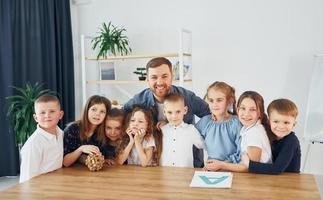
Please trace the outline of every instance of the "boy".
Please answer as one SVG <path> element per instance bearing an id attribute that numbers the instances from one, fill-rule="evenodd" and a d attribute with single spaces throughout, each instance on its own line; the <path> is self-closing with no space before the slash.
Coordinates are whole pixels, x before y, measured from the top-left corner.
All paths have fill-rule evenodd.
<path id="1" fill-rule="evenodd" d="M 30 179 L 35 176 L 55 170 L 62 167 L 63 155 L 63 132 L 57 125 L 58 121 L 63 117 L 63 112 L 60 107 L 60 103 L 57 97 L 50 95 L 43 95 L 38 98 L 34 103 L 35 111 L 34 118 L 37 123 L 37 128 L 24 145 L 21 150 L 20 183 L 24 182 Z"/>
<path id="2" fill-rule="evenodd" d="M 163 134 L 162 149 L 163 149 L 161 157 L 161 166 L 187 167 L 193 167 L 193 155 L 192 148 L 193 144 L 198 148 L 204 148 L 204 144 L 203 140 L 198 131 L 192 124 L 188 124 L 183 121 L 184 115 L 187 113 L 188 109 L 185 105 L 183 96 L 179 94 L 170 94 L 165 97 L 164 104 L 164 113 L 169 123 L 161 128 Z"/>
<path id="3" fill-rule="evenodd" d="M 283 172 L 294 172 L 299 173 L 300 169 L 301 155 L 299 141 L 294 132 L 292 132 L 293 128 L 295 127 L 298 110 L 295 104 L 291 101 L 287 99 L 278 99 L 271 102 L 267 108 L 267 112 L 269 116 L 269 121 L 274 140 L 272 146 L 273 164 L 268 164 L 250 161 L 247 155 L 242 155 L 242 162 L 249 168 L 249 172 L 255 173 L 270 174 L 279 174 Z"/>

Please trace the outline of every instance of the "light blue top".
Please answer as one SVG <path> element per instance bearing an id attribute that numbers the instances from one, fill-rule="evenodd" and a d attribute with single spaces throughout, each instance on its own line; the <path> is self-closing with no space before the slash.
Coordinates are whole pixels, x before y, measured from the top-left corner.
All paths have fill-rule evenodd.
<path id="1" fill-rule="evenodd" d="M 233 115 L 230 119 L 223 121 L 214 121 L 211 117 L 211 115 L 206 115 L 198 121 L 198 122 L 195 126 L 199 131 L 202 136 L 205 140 L 206 149 L 208 154 L 208 159 L 215 159 L 224 161 L 225 160 L 229 161 L 233 163 L 240 163 L 240 145 L 241 141 L 240 136 L 240 130 L 242 126 L 237 116 Z"/>

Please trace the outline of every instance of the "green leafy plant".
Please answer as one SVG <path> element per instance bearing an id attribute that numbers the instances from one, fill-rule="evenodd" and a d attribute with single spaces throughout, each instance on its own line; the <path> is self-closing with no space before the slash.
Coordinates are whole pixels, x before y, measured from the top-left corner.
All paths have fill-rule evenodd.
<path id="1" fill-rule="evenodd" d="M 24 88 L 21 88 L 12 86 L 13 89 L 15 89 L 17 94 L 12 96 L 7 97 L 8 102 L 9 100 L 8 112 L 7 114 L 10 118 L 15 134 L 16 140 L 16 144 L 20 149 L 23 145 L 31 134 L 36 130 L 36 123 L 33 117 L 34 111 L 34 103 L 37 98 L 42 95 L 47 94 L 56 94 L 56 93 L 47 89 L 42 89 L 43 84 L 37 83 L 37 81 L 34 85 L 27 83 Z"/>
<path id="2" fill-rule="evenodd" d="M 136 70 L 132 73 L 139 75 L 139 80 L 145 80 L 147 75 L 146 70 L 147 69 L 143 67 L 140 67 L 136 68 Z"/>
<path id="3" fill-rule="evenodd" d="M 126 55 L 130 53 L 132 51 L 130 47 L 129 48 L 129 44 L 128 37 L 123 33 L 127 31 L 126 30 L 125 28 L 120 28 L 113 25 L 112 25 L 110 21 L 107 26 L 106 23 L 103 23 L 101 28 L 99 28 L 99 35 L 95 37 L 95 38 L 91 40 L 91 43 L 93 43 L 92 49 L 96 49 L 97 47 L 99 48 L 99 52 L 97 56 L 97 59 L 101 58 L 106 58 L 110 51 L 115 56 L 119 53 L 122 55 Z"/>

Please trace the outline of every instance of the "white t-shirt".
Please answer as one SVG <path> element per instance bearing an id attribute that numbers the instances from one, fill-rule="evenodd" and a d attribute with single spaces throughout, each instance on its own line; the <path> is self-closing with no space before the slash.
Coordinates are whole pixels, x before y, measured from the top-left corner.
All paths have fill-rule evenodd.
<path id="1" fill-rule="evenodd" d="M 35 176 L 56 170 L 57 169 L 62 167 L 63 157 L 63 131 L 57 126 L 57 137 L 52 134 L 47 132 L 38 126 L 33 134 L 29 137 L 27 141 L 22 148 L 20 153 L 21 155 L 20 178 L 20 183 L 24 182 L 30 179 Z"/>
<path id="2" fill-rule="evenodd" d="M 247 128 L 243 127 L 240 132 L 241 138 L 241 152 L 245 152 L 247 151 L 247 147 L 252 146 L 260 148 L 262 151 L 260 161 L 262 163 L 271 163 L 272 161 L 272 156 L 270 142 L 266 133 L 265 129 L 259 120 L 255 124 Z"/>
<path id="3" fill-rule="evenodd" d="M 129 154 L 127 161 L 128 164 L 137 165 L 141 165 L 141 161 L 137 150 L 135 146 L 135 144 L 134 144 Z M 143 149 L 145 149 L 151 147 L 155 147 L 156 145 L 155 146 L 155 141 L 153 137 L 151 136 L 148 140 L 148 141 L 144 139 L 143 140 L 142 145 Z"/>
<path id="4" fill-rule="evenodd" d="M 193 152 L 192 148 L 193 144 L 198 148 L 205 148 L 204 142 L 201 136 L 196 128 L 191 124 L 187 124 L 183 122 L 178 126 L 176 127 L 172 125 L 168 124 L 162 127 L 163 138 L 163 142 L 162 153 L 160 162 L 161 166 L 187 167 L 193 167 Z"/>

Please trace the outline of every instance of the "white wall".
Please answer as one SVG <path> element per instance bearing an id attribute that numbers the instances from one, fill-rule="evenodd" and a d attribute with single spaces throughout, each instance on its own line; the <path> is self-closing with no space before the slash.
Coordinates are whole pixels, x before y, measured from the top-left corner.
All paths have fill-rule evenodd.
<path id="1" fill-rule="evenodd" d="M 112 21 L 114 25 L 125 26 L 134 54 L 175 52 L 178 48 L 178 30 L 182 27 L 193 31 L 193 76 L 194 82 L 193 89 L 198 95 L 203 96 L 208 85 L 217 80 L 225 81 L 235 87 L 237 92 L 237 98 L 244 90 L 255 90 L 262 94 L 267 105 L 271 100 L 282 97 L 291 99 L 299 106 L 298 124 L 296 130 L 298 136 L 302 141 L 308 89 L 313 63 L 313 54 L 323 53 L 323 0 L 246 0 L 242 1 L 236 0 L 203 0 L 199 1 L 177 0 L 166 0 L 162 1 L 146 0 L 131 1 L 127 0 L 89 0 L 84 4 L 74 3 L 83 1 L 74 0 L 71 7 L 72 13 L 75 55 L 76 95 L 76 109 L 79 115 L 81 94 L 81 80 L 79 61 L 79 34 L 95 35 L 97 28 L 104 22 Z M 323 174 L 323 164 L 319 163 L 319 154 L 323 149 L 323 145 L 313 145 L 306 171 Z"/>

